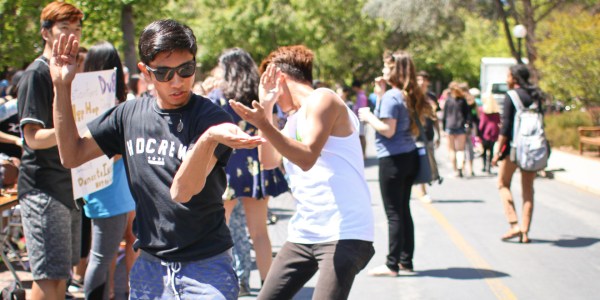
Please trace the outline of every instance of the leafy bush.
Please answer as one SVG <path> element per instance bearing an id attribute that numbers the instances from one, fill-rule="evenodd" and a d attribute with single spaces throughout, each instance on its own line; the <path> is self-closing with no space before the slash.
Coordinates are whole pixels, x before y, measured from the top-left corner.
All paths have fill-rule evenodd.
<path id="1" fill-rule="evenodd" d="M 592 126 L 594 125 L 590 114 L 586 112 L 575 111 L 556 114 L 549 114 L 545 116 L 545 129 L 546 135 L 552 147 L 570 146 L 576 149 L 579 147 L 579 141 L 577 127 L 582 126 Z"/>

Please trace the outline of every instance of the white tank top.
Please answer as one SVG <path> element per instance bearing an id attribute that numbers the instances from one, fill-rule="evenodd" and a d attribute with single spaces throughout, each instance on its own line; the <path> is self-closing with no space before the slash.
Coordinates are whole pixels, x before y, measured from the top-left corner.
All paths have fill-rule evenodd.
<path id="1" fill-rule="evenodd" d="M 359 137 L 359 120 L 349 108 L 347 112 L 354 129 L 353 133 L 346 137 L 329 136 L 315 165 L 309 170 L 305 172 L 296 165 L 284 158 L 284 167 L 290 179 L 292 194 L 296 202 L 296 211 L 288 224 L 288 242 L 312 244 L 339 240 L 354 239 L 366 241 L 374 241 L 374 221 L 371 206 L 370 193 L 364 175 L 364 162 Z M 283 133 L 289 137 L 301 141 L 302 137 L 302 129 L 306 127 L 306 110 L 302 106 L 295 115 L 289 116 Z"/>

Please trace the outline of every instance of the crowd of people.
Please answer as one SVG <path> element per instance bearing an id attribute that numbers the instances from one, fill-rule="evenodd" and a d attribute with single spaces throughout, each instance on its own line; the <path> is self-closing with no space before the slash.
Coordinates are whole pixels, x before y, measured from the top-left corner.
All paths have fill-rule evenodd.
<path id="1" fill-rule="evenodd" d="M 312 76 L 314 53 L 302 44 L 276 48 L 258 65 L 244 48 L 224 49 L 209 77 L 196 82 L 197 41 L 190 27 L 173 20 L 153 21 L 140 34 L 138 73 L 123 67 L 117 49 L 105 41 L 86 49 L 81 46 L 83 12 L 71 4 L 55 1 L 43 8 L 40 18 L 43 52 L 23 71 L 14 72 L 0 103 L 0 145 L 3 187 L 17 189 L 26 246 L 33 278 L 32 299 L 65 299 L 68 285 L 80 283 L 87 299 L 112 299 L 114 262 L 123 240 L 130 299 L 233 299 L 250 294 L 251 249 L 253 249 L 261 284 L 259 299 L 291 299 L 316 272 L 320 272 L 313 299 L 347 299 L 355 277 L 373 258 L 374 224 L 370 193 L 364 174 L 368 126 L 374 130 L 379 173 L 379 186 L 388 223 L 388 248 L 385 263 L 368 271 L 371 276 L 393 276 L 414 272 L 415 231 L 410 206 L 413 186 L 422 202 L 432 202 L 425 184 L 414 185 L 420 166 L 421 147 L 432 154 L 446 137 L 453 177 L 476 176 L 472 161 L 479 154 L 483 161 L 482 173 L 493 174 L 492 167 L 499 165 L 499 191 L 510 227 L 502 240 L 517 238 L 527 244 L 533 208 L 534 170 L 524 169 L 510 153 L 520 125 L 514 122 L 525 108 L 541 111 L 543 93 L 530 83 L 527 66 L 513 65 L 507 79 L 511 91 L 501 108 L 495 100 L 460 82 L 451 82 L 439 98 L 430 88 L 430 75 L 417 69 L 409 52 L 384 52 L 382 74 L 367 87 L 359 80 L 332 89 Z M 116 69 L 115 105 L 88 124 L 88 131 L 81 136 L 74 121 L 70 91 L 76 73 Z M 74 199 L 70 169 L 103 155 L 114 158 L 113 184 L 81 199 Z M 289 223 L 287 241 L 274 258 L 268 233 L 269 199 L 290 191 L 298 207 Z M 519 223 L 510 189 L 512 175 L 520 168 L 523 191 L 523 217 Z M 430 164 L 432 181 L 442 182 L 434 159 Z M 161 164 L 149 163 L 149 153 L 159 157 Z"/>

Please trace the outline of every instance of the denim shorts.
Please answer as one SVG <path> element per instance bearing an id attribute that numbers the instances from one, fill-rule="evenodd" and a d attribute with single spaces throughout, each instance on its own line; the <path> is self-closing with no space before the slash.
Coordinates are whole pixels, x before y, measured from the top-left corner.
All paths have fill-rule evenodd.
<path id="1" fill-rule="evenodd" d="M 231 249 L 207 259 L 187 262 L 165 262 L 142 250 L 130 273 L 130 300 L 141 299 L 188 300 L 199 299 L 234 300 L 238 298 L 239 287 L 237 277 L 232 267 L 232 257 Z"/>
<path id="2" fill-rule="evenodd" d="M 466 134 L 466 130 L 463 126 L 463 128 L 446 128 L 446 130 L 445 130 L 447 134 L 454 135 Z"/>
<path id="3" fill-rule="evenodd" d="M 54 198 L 44 193 L 37 191 L 33 191 L 19 198 L 21 207 L 22 221 L 31 270 L 34 280 L 49 279 L 66 279 L 70 277 L 71 268 L 80 261 L 81 241 L 81 211 L 74 209 L 70 209 Z"/>

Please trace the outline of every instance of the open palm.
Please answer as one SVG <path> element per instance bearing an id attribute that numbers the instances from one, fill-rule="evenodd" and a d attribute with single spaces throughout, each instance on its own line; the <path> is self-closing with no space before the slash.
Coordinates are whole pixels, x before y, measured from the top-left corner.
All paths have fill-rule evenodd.
<path id="1" fill-rule="evenodd" d="M 259 97 L 260 103 L 267 104 L 271 104 L 272 102 L 276 102 L 283 91 L 282 85 L 281 72 L 274 64 L 270 64 L 262 75 L 261 75 L 259 87 Z"/>
<path id="2" fill-rule="evenodd" d="M 71 83 L 77 71 L 77 58 L 79 43 L 75 37 L 75 35 L 71 35 L 67 38 L 65 34 L 61 34 L 58 40 L 54 41 L 52 49 L 52 54 L 49 65 L 51 76 L 54 84 L 62 84 Z"/>

